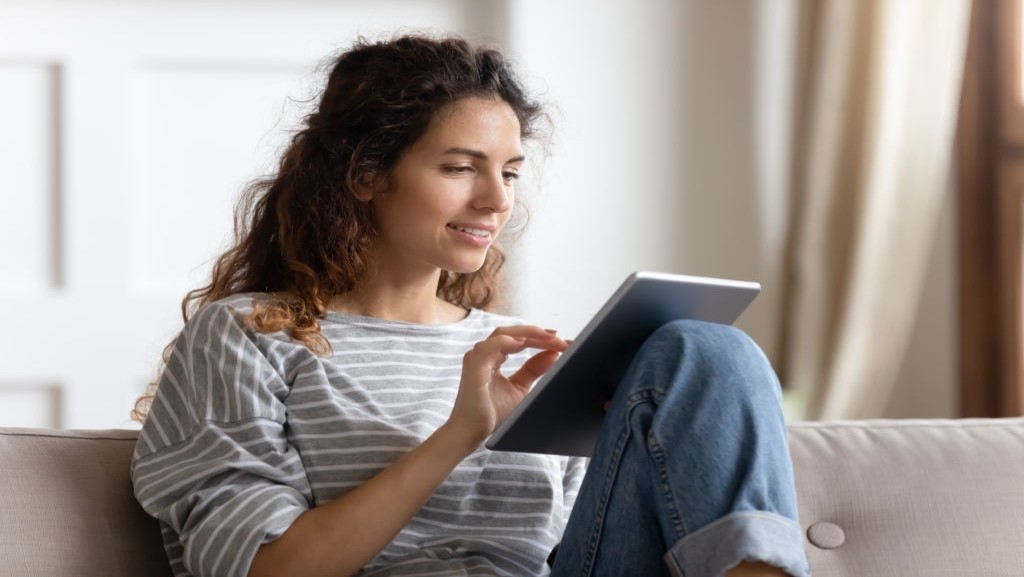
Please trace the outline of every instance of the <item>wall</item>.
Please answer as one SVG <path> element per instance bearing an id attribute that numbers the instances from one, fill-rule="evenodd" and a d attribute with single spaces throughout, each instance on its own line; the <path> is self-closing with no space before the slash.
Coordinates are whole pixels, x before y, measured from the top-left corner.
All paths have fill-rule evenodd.
<path id="1" fill-rule="evenodd" d="M 757 187 L 753 185 L 753 95 L 751 9 L 739 3 L 606 2 L 596 11 L 589 2 L 521 2 L 513 4 L 511 46 L 523 56 L 540 89 L 558 106 L 556 148 L 539 197 L 530 199 L 534 215 L 523 251 L 518 256 L 524 269 L 524 307 L 536 316 L 566 316 L 564 302 L 579 303 L 577 314 L 596 308 L 629 271 L 644 269 L 750 278 L 758 267 Z M 563 321 L 574 329 L 585 319 L 574 317 Z M 618 27 L 620 22 L 630 22 L 630 32 Z M 565 35 L 568 22 L 573 32 Z"/>
<path id="2" fill-rule="evenodd" d="M 558 105 L 556 146 L 544 175 L 544 188 L 530 199 L 534 214 L 513 266 L 520 270 L 518 312 L 573 335 L 628 272 L 642 268 L 761 281 L 764 291 L 738 322 L 769 352 L 775 351 L 778 322 L 779 282 L 787 222 L 793 87 L 798 0 L 766 0 L 759 2 L 512 2 L 510 47 L 521 56 L 542 92 Z M 952 417 L 958 414 L 955 306 L 955 231 L 949 206 L 930 266 L 928 286 L 920 301 L 919 321 L 885 417 Z"/>
<path id="3" fill-rule="evenodd" d="M 785 226 L 793 30 L 796 0 L 754 2 L 581 0 L 349 2 L 0 2 L 0 119 L 8 129 L 0 138 L 0 157 L 0 198 L 7 209 L 0 265 L 0 309 L 11 330 L 0 336 L 0 425 L 33 424 L 86 427 L 127 426 L 126 411 L 154 369 L 160 349 L 179 324 L 176 305 L 183 291 L 198 282 L 230 227 L 229 206 L 245 181 L 266 171 L 315 84 L 316 62 L 359 33 L 426 27 L 445 28 L 505 45 L 553 111 L 555 130 L 549 154 L 532 153 L 528 200 L 533 214 L 525 235 L 513 245 L 511 267 L 517 298 L 510 304 L 515 313 L 573 335 L 629 271 L 645 269 L 759 280 L 766 290 L 740 322 L 766 349 L 773 349 L 777 274 Z M 954 412 L 953 376 L 950 226 L 933 265 L 938 293 L 923 299 L 921 314 L 928 324 L 919 332 L 902 377 L 904 383 L 890 409 L 894 415 Z M 929 406 L 914 399 L 936 399 L 937 390 L 947 402 Z"/>
<path id="4" fill-rule="evenodd" d="M 0 332 L 0 426 L 129 427 L 128 409 L 155 373 L 162 349 L 181 325 L 179 303 L 185 291 L 198 285 L 207 274 L 209 262 L 230 235 L 234 200 L 247 181 L 266 172 L 318 82 L 317 63 L 362 33 L 371 37 L 398 24 L 405 29 L 442 28 L 464 33 L 495 28 L 489 17 L 470 1 L 402 0 L 387 2 L 288 2 L 52 1 L 0 2 L 0 152 L 0 230 L 0 310 L 6 330 Z"/>

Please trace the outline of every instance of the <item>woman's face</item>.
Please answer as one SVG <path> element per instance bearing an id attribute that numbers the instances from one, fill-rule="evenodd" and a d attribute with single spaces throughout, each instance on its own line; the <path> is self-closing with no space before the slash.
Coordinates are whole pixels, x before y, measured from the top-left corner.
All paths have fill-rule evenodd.
<path id="1" fill-rule="evenodd" d="M 509 218 L 514 202 L 514 184 L 524 159 L 518 120 L 511 108 L 501 100 L 467 98 L 456 102 L 441 110 L 423 136 L 411 146 L 399 160 L 384 183 L 371 193 L 378 234 L 373 250 L 378 273 L 408 275 L 445 270 L 460 273 L 474 272 L 483 265 L 487 251 Z"/>

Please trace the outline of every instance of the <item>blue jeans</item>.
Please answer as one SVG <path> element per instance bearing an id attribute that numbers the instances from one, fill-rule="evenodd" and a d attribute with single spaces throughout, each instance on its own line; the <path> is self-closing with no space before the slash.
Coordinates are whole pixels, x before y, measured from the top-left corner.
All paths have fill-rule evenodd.
<path id="1" fill-rule="evenodd" d="M 760 348 L 740 330 L 725 325 L 680 320 L 663 326 L 644 343 L 618 387 L 606 416 L 594 454 L 551 570 L 554 577 L 684 575 L 688 577 L 716 577 L 743 561 L 762 561 L 800 577 L 810 574 L 797 517 L 794 484 L 778 380 Z"/>

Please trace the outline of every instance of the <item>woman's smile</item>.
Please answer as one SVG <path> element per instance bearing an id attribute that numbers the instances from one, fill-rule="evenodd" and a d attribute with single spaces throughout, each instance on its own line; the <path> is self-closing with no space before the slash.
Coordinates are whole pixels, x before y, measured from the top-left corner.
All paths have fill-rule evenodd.
<path id="1" fill-rule="evenodd" d="M 458 238 L 475 246 L 484 247 L 489 247 L 493 239 L 493 235 L 492 231 L 484 228 L 455 224 L 448 224 L 447 227 L 455 233 Z"/>

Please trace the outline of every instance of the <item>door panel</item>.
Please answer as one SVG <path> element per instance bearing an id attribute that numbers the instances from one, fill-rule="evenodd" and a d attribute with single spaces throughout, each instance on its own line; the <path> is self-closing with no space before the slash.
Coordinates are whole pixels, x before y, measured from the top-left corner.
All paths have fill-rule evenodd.
<path id="1" fill-rule="evenodd" d="M 443 29 L 480 38 L 478 31 L 500 30 L 504 15 L 504 2 L 487 11 L 467 0 L 364 2 L 206 2 L 202 3 L 66 1 L 0 3 L 0 163 L 0 426 L 125 427 L 132 404 L 155 372 L 162 349 L 180 327 L 179 302 L 185 291 L 204 282 L 210 261 L 230 238 L 233 202 L 248 181 L 269 171 L 318 84 L 317 65 L 360 34 L 373 38 L 387 30 Z"/>

